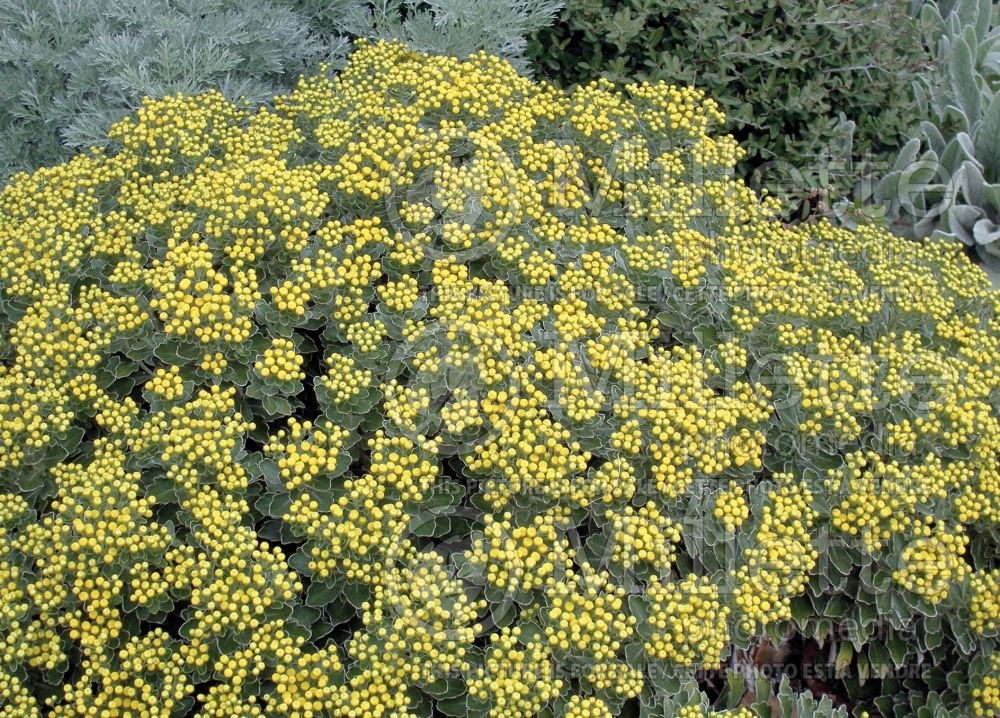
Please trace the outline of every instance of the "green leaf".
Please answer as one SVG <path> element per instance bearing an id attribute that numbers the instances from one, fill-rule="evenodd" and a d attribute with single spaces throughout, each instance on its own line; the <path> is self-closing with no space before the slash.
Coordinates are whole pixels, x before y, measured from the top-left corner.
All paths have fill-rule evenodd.
<path id="1" fill-rule="evenodd" d="M 633 594 L 628 596 L 627 600 L 630 613 L 640 622 L 645 622 L 648 617 L 648 601 L 642 596 Z"/>
<path id="2" fill-rule="evenodd" d="M 50 451 L 49 459 L 61 460 L 66 457 L 72 456 L 76 452 L 80 445 L 85 434 L 84 429 L 78 426 L 72 426 L 59 437 L 58 444 L 59 448 L 58 452 L 54 454 Z"/>
<path id="3" fill-rule="evenodd" d="M 891 657 L 888 649 L 882 642 L 876 641 L 867 646 L 868 663 L 878 677 L 882 677 L 888 674 L 892 669 L 890 662 Z"/>
<path id="4" fill-rule="evenodd" d="M 370 598 L 370 590 L 366 585 L 358 583 L 348 582 L 343 589 L 343 594 L 353 607 L 360 609 L 362 604 Z"/>
<path id="5" fill-rule="evenodd" d="M 885 642 L 885 646 L 893 662 L 897 667 L 901 667 L 904 663 L 909 652 L 909 648 L 904 640 L 898 636 L 894 635 L 888 638 Z"/>
<path id="6" fill-rule="evenodd" d="M 452 482 L 443 482 L 433 487 L 426 498 L 420 505 L 421 509 L 432 512 L 450 508 L 458 505 L 465 494 L 465 488 L 459 484 Z"/>
<path id="7" fill-rule="evenodd" d="M 854 648 L 849 641 L 842 641 L 837 651 L 837 656 L 834 661 L 833 665 L 838 677 L 843 676 L 849 667 L 854 657 Z"/>
<path id="8" fill-rule="evenodd" d="M 843 575 L 847 575 L 852 572 L 854 565 L 854 558 L 850 550 L 842 547 L 834 546 L 829 551 L 829 556 L 830 560 L 836 569 Z"/>
<path id="9" fill-rule="evenodd" d="M 343 593 L 340 585 L 317 581 L 313 581 L 310 585 L 307 591 L 305 601 L 306 605 L 312 607 L 324 607 L 331 603 L 334 599 L 340 597 Z"/>
<path id="10" fill-rule="evenodd" d="M 746 683 L 745 679 L 742 675 L 732 671 L 727 671 L 726 690 L 726 698 L 725 707 L 728 709 L 733 709 L 739 706 L 742 699 L 746 691 Z"/>
<path id="11" fill-rule="evenodd" d="M 289 559 L 288 564 L 300 574 L 305 575 L 310 575 L 309 563 L 312 563 L 308 553 L 308 543 L 305 547 L 301 547 L 295 551 Z"/>
<path id="12" fill-rule="evenodd" d="M 255 503 L 255 507 L 259 510 L 266 516 L 274 518 L 281 518 L 286 515 L 292 503 L 292 499 L 290 495 L 285 492 L 280 494 L 263 494 Z"/>
<path id="13" fill-rule="evenodd" d="M 336 599 L 331 601 L 325 605 L 325 616 L 330 622 L 334 626 L 340 625 L 353 619 L 357 616 L 357 611 L 353 605 L 347 600 L 342 592 Z"/>
<path id="14" fill-rule="evenodd" d="M 289 416 L 294 412 L 291 404 L 285 397 L 268 395 L 261 400 L 264 411 L 270 416 L 274 417 L 281 416 Z"/>
<path id="15" fill-rule="evenodd" d="M 806 596 L 799 596 L 792 599 L 790 608 L 791 608 L 792 617 L 796 625 L 800 630 L 805 628 L 806 624 L 814 614 L 814 610 L 810 599 Z"/>
<path id="16" fill-rule="evenodd" d="M 269 457 L 259 458 L 258 467 L 268 489 L 273 492 L 285 492 L 284 486 L 280 478 L 280 471 L 275 461 Z"/>
<path id="17" fill-rule="evenodd" d="M 465 718 L 468 714 L 468 708 L 466 696 L 458 696 L 436 701 L 436 705 L 437 709 L 446 716 L 451 716 L 455 718 Z"/>
<path id="18" fill-rule="evenodd" d="M 444 677 L 426 686 L 425 691 L 434 698 L 443 700 L 447 699 L 462 698 L 464 704 L 464 694 L 466 690 L 466 684 L 462 679 L 454 677 Z"/>
<path id="19" fill-rule="evenodd" d="M 309 630 L 310 634 L 313 623 L 317 621 L 320 617 L 320 611 L 316 608 L 300 604 L 294 607 L 290 617 L 293 622 L 302 627 Z"/>
<path id="20" fill-rule="evenodd" d="M 694 328 L 693 332 L 702 347 L 707 348 L 716 346 L 718 343 L 718 337 L 716 328 L 708 325 L 701 325 Z"/>

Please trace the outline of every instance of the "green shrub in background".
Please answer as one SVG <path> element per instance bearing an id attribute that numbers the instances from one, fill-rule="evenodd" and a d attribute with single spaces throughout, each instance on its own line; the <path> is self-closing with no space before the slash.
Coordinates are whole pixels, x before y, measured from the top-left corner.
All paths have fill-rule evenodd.
<path id="1" fill-rule="evenodd" d="M 927 118 L 920 126 L 919 133 L 903 147 L 891 172 L 877 185 L 874 198 L 888 210 L 888 217 L 917 237 L 954 237 L 973 249 L 985 265 L 994 272 L 1000 269 L 1000 26 L 1000 9 L 989 0 L 946 0 L 939 3 L 927 2 L 920 13 L 930 35 L 938 37 L 937 66 L 918 86 L 917 95 L 922 114 Z"/>
<path id="2" fill-rule="evenodd" d="M 901 146 L 919 118 L 911 90 L 915 75 L 929 62 L 916 24 L 904 2 L 781 0 L 570 0 L 556 24 L 533 35 L 529 51 L 541 73 L 562 85 L 580 83 L 600 75 L 614 81 L 653 79 L 697 86 L 722 102 L 731 130 L 748 151 L 739 171 L 791 200 L 800 200 L 814 188 L 825 184 L 835 193 L 850 187 L 862 165 L 838 175 L 836 149 L 846 126 L 841 115 L 854 123 L 854 153 L 878 161 Z"/>
<path id="3" fill-rule="evenodd" d="M 345 55 L 350 36 L 401 38 L 420 50 L 465 56 L 481 48 L 524 66 L 525 35 L 551 21 L 562 6 L 557 0 L 450 0 L 369 2 L 362 0 L 15 0 L 0 0 L 0 183 L 17 171 L 60 162 L 78 148 L 103 143 L 110 125 L 137 107 L 143 98 L 220 88 L 228 99 L 258 103 L 291 88 L 300 74 L 327 61 L 336 67 Z"/>

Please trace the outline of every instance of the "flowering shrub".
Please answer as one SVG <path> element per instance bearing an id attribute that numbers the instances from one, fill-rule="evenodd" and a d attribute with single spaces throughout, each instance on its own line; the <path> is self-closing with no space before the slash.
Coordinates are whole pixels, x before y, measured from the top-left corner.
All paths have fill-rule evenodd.
<path id="1" fill-rule="evenodd" d="M 459 62 L 383 43 L 361 45 L 339 77 L 304 80 L 270 109 L 249 112 L 212 93 L 153 100 L 113 128 L 108 147 L 16 179 L 0 195 L 0 713 L 5 716 L 651 716 L 953 715 L 993 715 L 1000 709 L 996 556 L 1000 518 L 1000 305 L 979 270 L 955 247 L 911 244 L 867 226 L 853 232 L 822 222 L 785 228 L 731 171 L 741 152 L 733 139 L 710 134 L 723 118 L 714 102 L 693 89 L 643 84 L 617 90 L 603 80 L 568 93 L 520 77 L 507 63 L 483 53 Z"/>

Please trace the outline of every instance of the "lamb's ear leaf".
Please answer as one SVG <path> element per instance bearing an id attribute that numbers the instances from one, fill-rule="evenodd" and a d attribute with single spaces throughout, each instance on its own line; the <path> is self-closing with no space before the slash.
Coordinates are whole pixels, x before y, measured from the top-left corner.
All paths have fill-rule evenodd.
<path id="1" fill-rule="evenodd" d="M 974 145 L 976 157 L 983 167 L 988 180 L 1000 181 L 1000 91 L 996 91 L 985 111 L 974 137 Z"/>
<path id="2" fill-rule="evenodd" d="M 994 245 L 1000 238 L 1000 226 L 988 219 L 984 218 L 977 221 L 973 226 L 973 236 L 977 245 L 990 246 Z"/>
<path id="3" fill-rule="evenodd" d="M 904 169 L 914 161 L 921 146 L 921 142 L 919 138 L 915 137 L 909 140 L 900 150 L 895 161 L 891 171 L 900 171 Z"/>
<path id="4" fill-rule="evenodd" d="M 949 65 L 949 72 L 952 91 L 970 125 L 979 118 L 981 104 L 980 89 L 975 68 L 975 54 L 964 37 L 957 37 L 952 44 L 952 50 Z"/>
<path id="5" fill-rule="evenodd" d="M 976 35 L 980 42 L 987 37 L 992 23 L 992 17 L 994 9 L 994 0 L 979 0 L 978 14 L 976 18 Z"/>
<path id="6" fill-rule="evenodd" d="M 946 144 L 945 138 L 938 127 L 932 122 L 924 120 L 920 125 L 920 131 L 929 144 L 931 149 L 938 155 L 942 152 Z"/>

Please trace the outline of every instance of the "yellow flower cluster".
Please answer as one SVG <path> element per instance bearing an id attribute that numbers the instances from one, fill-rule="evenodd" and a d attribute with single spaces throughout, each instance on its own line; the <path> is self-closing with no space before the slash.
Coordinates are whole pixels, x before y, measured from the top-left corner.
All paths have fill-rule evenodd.
<path id="1" fill-rule="evenodd" d="M 817 513 L 810 505 L 811 493 L 805 485 L 786 475 L 776 474 L 780 484 L 767 494 L 768 502 L 764 507 L 752 546 L 744 551 L 744 563 L 733 571 L 737 583 L 733 598 L 742 627 L 750 633 L 761 627 L 791 617 L 791 599 L 803 591 L 817 562 L 818 554 L 812 543 L 811 532 Z"/>
<path id="2" fill-rule="evenodd" d="M 564 535 L 567 519 L 552 513 L 540 514 L 534 517 L 529 525 L 515 525 L 512 514 L 506 512 L 500 519 L 486 514 L 482 538 L 475 539 L 468 557 L 470 564 L 483 571 L 488 584 L 510 594 L 548 588 L 563 579 L 571 564 L 571 547 Z"/>
<path id="3" fill-rule="evenodd" d="M 524 641 L 520 627 L 506 627 L 492 634 L 484 665 L 476 670 L 467 682 L 470 697 L 488 703 L 490 708 L 489 714 L 491 718 L 529 718 L 536 715 L 550 701 L 559 696 L 564 682 L 555 676 L 555 665 L 543 639 L 534 636 Z"/>
<path id="4" fill-rule="evenodd" d="M 649 623 L 653 634 L 644 643 L 646 654 L 656 660 L 665 660 L 680 666 L 714 667 L 718 665 L 729 642 L 728 617 L 730 609 L 720 602 L 718 586 L 704 577 L 690 575 L 677 583 L 651 581 L 647 589 L 649 604 Z"/>
<path id="5" fill-rule="evenodd" d="M 636 471 L 633 465 L 622 457 L 607 462 L 589 472 L 583 485 L 574 495 L 575 503 L 581 506 L 588 506 L 593 502 L 600 501 L 606 504 L 618 503 L 629 500 L 635 495 L 638 487 Z"/>
<path id="6" fill-rule="evenodd" d="M 347 431 L 324 420 L 315 426 L 310 422 L 301 422 L 292 417 L 288 422 L 288 430 L 279 430 L 263 448 L 264 453 L 277 456 L 276 465 L 282 482 L 288 491 L 292 491 L 304 485 L 308 485 L 316 476 L 334 471 L 348 435 Z"/>
<path id="7" fill-rule="evenodd" d="M 626 612 L 625 590 L 614 583 L 609 573 L 584 565 L 581 571 L 569 574 L 564 581 L 553 584 L 546 592 L 546 604 L 544 633 L 551 650 L 558 655 L 582 658 L 587 666 L 584 678 L 596 689 L 629 698 L 641 693 L 644 678 L 641 669 L 629 666 L 617 656 L 633 633 L 638 619 Z"/>
<path id="8" fill-rule="evenodd" d="M 1000 299 L 960 250 L 941 243 L 913 243 L 870 226 L 848 229 L 821 220 L 787 227 L 731 170 L 742 155 L 734 138 L 709 134 L 723 118 L 716 103 L 694 89 L 642 82 L 620 91 L 603 79 L 567 92 L 527 79 L 498 58 L 427 56 L 383 41 L 360 44 L 340 74 L 316 73 L 268 107 L 251 110 L 216 93 L 155 99 L 112 128 L 109 146 L 12 181 L 0 196 L 0 716 L 211 717 L 404 718 L 436 711 L 519 718 L 552 713 L 574 718 L 608 718 L 626 700 L 664 691 L 635 656 L 672 662 L 683 672 L 720 663 L 735 624 L 752 635 L 792 617 L 792 599 L 813 588 L 857 584 L 944 626 L 945 654 L 996 656 L 997 570 L 988 561 L 1000 520 Z M 868 555 L 884 585 L 818 562 L 817 547 L 841 542 Z M 995 714 L 998 688 L 987 673 L 973 694 L 955 713 Z M 717 716 L 694 704 L 682 716 Z M 837 569 L 846 584 L 816 574 Z"/>
<path id="9" fill-rule="evenodd" d="M 480 403 L 475 396 L 471 396 L 468 388 L 460 387 L 453 392 L 451 400 L 440 409 L 440 415 L 446 431 L 452 434 L 459 434 L 482 427 L 484 419 L 480 412 Z"/>
<path id="10" fill-rule="evenodd" d="M 676 718 L 753 718 L 755 714 L 752 709 L 744 706 L 728 711 L 716 711 L 707 709 L 700 705 L 689 705 L 682 708 L 676 714 Z"/>
<path id="11" fill-rule="evenodd" d="M 236 387 L 223 388 L 213 384 L 209 389 L 199 391 L 195 398 L 180 406 L 173 406 L 151 415 L 139 427 L 133 427 L 131 422 L 120 427 L 120 431 L 132 440 L 131 445 L 135 451 L 157 451 L 168 476 L 188 496 L 194 495 L 200 486 L 216 484 L 225 491 L 240 492 L 246 489 L 248 478 L 246 467 L 234 459 L 233 452 L 241 442 L 245 433 L 254 428 L 254 423 L 244 421 L 242 415 L 236 410 Z"/>
<path id="12" fill-rule="evenodd" d="M 928 538 L 916 538 L 901 552 L 899 568 L 893 572 L 893 579 L 908 591 L 912 591 L 931 603 L 939 603 L 946 598 L 955 584 L 960 583 L 968 571 L 968 565 L 964 558 L 969 540 L 965 534 L 943 527 L 937 527 Z"/>
<path id="13" fill-rule="evenodd" d="M 976 717 L 985 718 L 996 715 L 1000 710 L 1000 654 L 993 654 L 988 660 L 988 673 L 984 675 L 978 685 L 972 689 L 973 702 L 973 712 Z"/>
<path id="14" fill-rule="evenodd" d="M 289 601 L 303 589 L 294 572 L 288 568 L 283 551 L 257 539 L 252 529 L 240 523 L 247 507 L 245 502 L 219 500 L 211 494 L 198 498 L 198 505 L 190 510 L 197 525 L 197 537 L 215 549 L 221 558 L 213 560 L 212 554 L 198 556 L 183 579 L 190 582 L 190 602 L 195 611 L 188 654 L 189 663 L 199 665 L 210 657 L 216 637 L 233 633 L 246 634 L 262 623 L 285 602 Z"/>
<path id="15" fill-rule="evenodd" d="M 946 463 L 930 453 L 919 462 L 913 461 L 904 464 L 894 460 L 888 462 L 875 453 L 855 452 L 846 457 L 845 466 L 839 472 L 831 470 L 828 488 L 846 496 L 833 511 L 831 517 L 833 526 L 848 535 L 858 537 L 867 551 L 876 551 L 895 535 L 928 536 L 930 514 L 925 510 L 929 505 L 946 497 L 949 491 L 957 490 L 966 485 L 968 466 L 958 463 Z"/>
<path id="16" fill-rule="evenodd" d="M 1000 626 L 1000 569 L 991 571 L 975 572 L 971 575 L 970 584 L 971 596 L 969 604 L 969 610 L 971 615 L 970 624 L 971 628 L 978 633 L 995 633 Z"/>
<path id="17" fill-rule="evenodd" d="M 380 297 L 385 305 L 390 311 L 399 312 L 405 312 L 412 308 L 419 298 L 419 286 L 417 280 L 411 276 L 405 276 L 395 281 L 390 281 L 379 287 L 378 292 Z"/>
<path id="18" fill-rule="evenodd" d="M 846 438 L 854 438 L 862 431 L 857 415 L 869 413 L 873 408 L 875 401 L 873 390 L 875 366 L 869 351 L 856 336 L 840 337 L 828 330 L 811 328 L 797 328 L 791 325 L 783 325 L 778 328 L 780 341 L 787 350 L 782 356 L 790 382 L 801 394 L 800 405 L 805 418 L 798 427 L 803 433 L 816 434 L 827 428 Z M 802 353 L 798 347 L 808 347 L 810 353 Z"/>
<path id="19" fill-rule="evenodd" d="M 214 376 L 220 376 L 228 366 L 228 361 L 222 352 L 211 352 L 204 355 L 199 363 L 199 367 L 202 371 Z"/>
<path id="20" fill-rule="evenodd" d="M 339 354 L 332 354 L 326 358 L 327 373 L 318 378 L 319 383 L 329 393 L 331 402 L 336 405 L 343 404 L 358 396 L 371 386 L 374 378 L 371 370 L 360 367 L 356 361 L 349 357 Z"/>
<path id="21" fill-rule="evenodd" d="M 212 249 L 196 233 L 185 239 L 175 236 L 168 241 L 168 250 L 163 260 L 155 260 L 146 274 L 146 282 L 153 293 L 149 305 L 162 323 L 164 332 L 182 337 L 192 336 L 202 344 L 219 343 L 240 344 L 252 334 L 252 322 L 246 314 L 248 307 L 240 306 L 239 297 L 240 290 L 234 287 L 230 292 L 230 278 L 214 269 Z M 174 229 L 181 236 L 189 227 L 181 225 Z"/>
<path id="22" fill-rule="evenodd" d="M 586 697 L 575 695 L 568 700 L 563 714 L 564 718 L 613 718 L 613 714 L 607 703 L 601 699 L 593 696 Z"/>
<path id="23" fill-rule="evenodd" d="M 389 437 L 379 431 L 367 444 L 372 457 L 368 473 L 344 483 L 344 494 L 322 512 L 317 500 L 306 493 L 292 503 L 284 514 L 284 519 L 309 540 L 309 571 L 320 580 L 327 581 L 341 577 L 351 582 L 379 585 L 388 559 L 397 554 L 405 555 L 410 547 L 408 531 L 410 517 L 404 507 L 410 503 L 419 503 L 437 480 L 439 468 L 433 458 L 437 446 L 430 444 L 418 447 L 411 439 L 403 437 Z"/>
<path id="24" fill-rule="evenodd" d="M 585 469 L 589 456 L 572 437 L 570 430 L 553 420 L 540 405 L 540 398 L 533 394 L 525 398 L 498 394 L 496 400 L 486 397 L 483 408 L 496 419 L 491 422 L 494 430 L 486 441 L 477 445 L 469 462 L 470 470 L 497 476 L 487 482 L 484 492 L 486 498 L 496 509 L 501 509 L 517 494 L 540 494 L 557 500 L 565 494 L 573 494 L 575 487 L 570 478 Z"/>
<path id="25" fill-rule="evenodd" d="M 429 388 L 422 386 L 405 386 L 393 380 L 384 386 L 385 398 L 383 405 L 386 418 L 398 428 L 411 434 L 418 433 L 418 425 L 424 424 L 421 420 L 428 410 L 431 404 L 431 398 Z"/>
<path id="26" fill-rule="evenodd" d="M 373 600 L 362 605 L 362 618 L 368 630 L 354 635 L 349 644 L 349 652 L 362 665 L 370 665 L 380 673 L 380 680 L 390 684 L 431 683 L 441 676 L 454 672 L 468 672 L 467 653 L 481 627 L 477 622 L 478 615 L 486 606 L 485 601 L 470 601 L 460 580 L 449 576 L 444 567 L 442 557 L 435 553 L 421 552 L 405 558 L 401 567 L 393 567 L 374 591 Z"/>
<path id="27" fill-rule="evenodd" d="M 545 630 L 550 646 L 564 652 L 580 652 L 599 661 L 613 657 L 622 646 L 622 641 L 632 634 L 636 619 L 621 612 L 624 607 L 624 590 L 614 584 L 608 574 L 585 567 L 581 572 L 570 574 L 564 582 L 553 585 L 548 594 L 548 625 Z"/>
<path id="28" fill-rule="evenodd" d="M 288 339 L 276 338 L 264 352 L 261 358 L 255 362 L 254 367 L 260 376 L 265 379 L 272 378 L 279 382 L 300 381 L 306 377 L 302 370 L 303 358 L 298 352 L 293 342 Z"/>
<path id="29" fill-rule="evenodd" d="M 0 714 L 5 718 L 41 718 L 42 714 L 37 701 L 32 695 L 28 687 L 16 676 L 0 672 Z"/>
<path id="30" fill-rule="evenodd" d="M 682 708 L 677 712 L 675 718 L 753 718 L 755 714 L 750 708 L 743 706 L 731 711 L 715 711 L 707 709 L 700 705 L 690 705 Z"/>
<path id="31" fill-rule="evenodd" d="M 722 523 L 727 533 L 734 533 L 751 514 L 746 499 L 744 490 L 740 484 L 734 481 L 730 481 L 727 487 L 717 495 L 712 513 L 713 517 Z"/>
<path id="32" fill-rule="evenodd" d="M 112 714 L 154 716 L 169 718 L 183 699 L 194 692 L 194 687 L 185 672 L 181 655 L 170 649 L 171 639 L 163 629 L 156 628 L 141 637 L 132 637 L 117 653 L 118 670 L 105 670 L 98 674 L 102 688 L 95 697 L 88 682 L 82 682 L 77 686 L 65 686 L 64 700 L 69 704 L 55 708 L 50 715 L 62 718 L 81 714 L 76 710 L 85 704 L 90 715 Z"/>
<path id="33" fill-rule="evenodd" d="M 84 652 L 98 656 L 120 637 L 123 625 L 124 581 L 129 569 L 142 562 L 163 562 L 170 547 L 170 534 L 168 528 L 152 520 L 154 498 L 140 494 L 140 473 L 126 471 L 127 458 L 120 445 L 105 441 L 96 445 L 94 459 L 88 464 L 63 464 L 52 470 L 59 491 L 51 513 L 38 522 L 28 525 L 24 533 L 14 539 L 14 548 L 33 558 L 40 574 L 27 591 L 38 614 L 37 622 L 27 628 L 25 649 L 29 665 L 51 668 L 66 660 L 55 630 L 61 626 Z M 67 600 L 75 607 L 71 610 L 63 609 Z"/>
<path id="34" fill-rule="evenodd" d="M 172 366 L 168 368 L 159 368 L 155 371 L 154 376 L 143 386 L 146 390 L 168 402 L 176 401 L 184 395 L 184 383 L 179 366 Z"/>
<path id="35" fill-rule="evenodd" d="M 27 459 L 41 460 L 46 451 L 58 446 L 59 439 L 69 431 L 79 410 L 99 395 L 94 371 L 102 361 L 102 355 L 117 343 L 133 339 L 148 316 L 133 297 L 118 297 L 92 285 L 80 291 L 81 308 L 73 307 L 70 285 L 61 283 L 24 289 L 35 300 L 29 303 L 17 321 L 7 325 L 9 346 L 17 348 L 0 369 L 0 470 L 13 470 L 25 464 Z M 17 292 L 12 284 L 6 291 L 9 297 Z"/>
<path id="36" fill-rule="evenodd" d="M 661 513 L 654 502 L 650 501 L 636 511 L 632 506 L 626 506 L 621 512 L 609 511 L 604 515 L 611 525 L 609 535 L 612 544 L 611 561 L 620 565 L 627 570 L 631 570 L 643 563 L 656 573 L 661 573 L 669 570 L 674 560 L 675 554 L 674 545 L 680 542 L 681 538 L 680 526 L 667 516 Z"/>
<path id="37" fill-rule="evenodd" d="M 275 686 L 274 693 L 267 702 L 267 712 L 290 718 L 314 718 L 343 700 L 345 691 L 339 680 L 343 667 L 334 646 L 327 646 L 315 652 L 302 652 L 303 639 L 292 640 L 283 636 L 284 640 L 278 645 L 285 648 L 286 659 L 275 666 L 272 677 Z"/>

